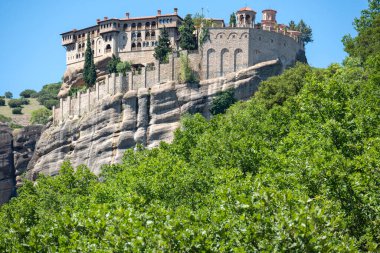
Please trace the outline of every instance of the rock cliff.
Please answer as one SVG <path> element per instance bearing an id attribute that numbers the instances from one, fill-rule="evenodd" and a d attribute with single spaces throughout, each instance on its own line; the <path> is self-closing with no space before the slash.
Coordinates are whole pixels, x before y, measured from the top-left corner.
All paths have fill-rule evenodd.
<path id="1" fill-rule="evenodd" d="M 171 82 L 154 86 L 150 89 L 142 88 L 113 96 L 109 96 L 100 101 L 95 109 L 79 118 L 66 121 L 56 126 L 52 125 L 44 131 L 38 143 L 33 157 L 27 168 L 28 177 L 33 179 L 39 173 L 50 175 L 56 175 L 63 161 L 68 160 L 75 166 L 85 163 L 94 173 L 99 174 L 102 165 L 115 163 L 120 161 L 126 149 L 135 147 L 137 143 L 150 147 L 157 146 L 161 141 L 170 142 L 173 138 L 173 132 L 180 126 L 180 117 L 186 113 L 200 113 L 209 118 L 209 106 L 212 99 L 219 91 L 235 88 L 235 97 L 240 100 L 245 100 L 252 96 L 261 81 L 271 76 L 278 75 L 284 68 L 279 60 L 275 60 L 262 63 L 224 77 L 203 81 L 199 84 L 180 84 Z"/>
<path id="2" fill-rule="evenodd" d="M 13 139 L 12 130 L 6 124 L 0 123 L 0 205 L 8 201 L 13 194 L 15 189 L 15 173 L 13 155 Z"/>

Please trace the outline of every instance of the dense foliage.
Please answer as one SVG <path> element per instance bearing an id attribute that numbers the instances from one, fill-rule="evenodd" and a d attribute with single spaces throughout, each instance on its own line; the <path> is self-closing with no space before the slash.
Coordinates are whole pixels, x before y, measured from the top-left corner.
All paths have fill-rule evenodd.
<path id="1" fill-rule="evenodd" d="M 57 96 L 59 92 L 61 87 L 61 83 L 54 83 L 52 84 L 48 84 L 43 86 L 42 90 L 40 91 L 37 99 L 39 103 L 49 109 L 52 109 L 53 106 L 57 106 L 59 103 Z"/>
<path id="2" fill-rule="evenodd" d="M 195 29 L 195 27 L 194 22 L 191 16 L 191 14 L 187 14 L 183 21 L 182 25 L 179 27 L 180 37 L 179 42 L 179 46 L 184 50 L 194 50 L 198 48 L 197 40 L 195 34 L 194 35 Z"/>
<path id="3" fill-rule="evenodd" d="M 0 106 L 5 106 L 6 104 L 5 99 L 1 98 L 0 99 Z"/>
<path id="4" fill-rule="evenodd" d="M 118 57 L 113 54 L 111 59 L 110 60 L 107 64 L 107 69 L 108 73 L 117 73 L 117 66 L 121 61 L 120 57 Z"/>
<path id="5" fill-rule="evenodd" d="M 87 87 L 91 87 L 95 84 L 97 75 L 96 74 L 96 67 L 95 67 L 93 51 L 90 39 L 90 33 L 87 34 L 87 39 L 85 55 L 85 60 L 83 72 L 83 77 L 85 84 L 86 82 Z"/>
<path id="6" fill-rule="evenodd" d="M 289 22 L 289 26 L 288 24 L 290 30 L 293 30 L 301 32 L 301 34 L 300 38 L 303 42 L 305 44 L 309 44 L 307 43 L 313 42 L 313 35 L 312 28 L 308 25 L 306 24 L 304 20 L 301 19 L 299 23 L 297 25 L 293 20 Z"/>
<path id="7" fill-rule="evenodd" d="M 168 32 L 166 28 L 164 27 L 161 31 L 159 38 L 158 45 L 155 47 L 154 52 L 155 50 L 154 55 L 155 59 L 159 61 L 159 63 L 168 63 L 168 54 L 173 51 L 172 50 Z"/>
<path id="8" fill-rule="evenodd" d="M 210 107 L 210 111 L 212 115 L 216 115 L 218 114 L 225 113 L 228 108 L 237 101 L 234 96 L 234 91 L 233 89 L 229 89 L 229 90 L 219 92 L 216 95 L 213 99 Z"/>
<path id="9" fill-rule="evenodd" d="M 30 120 L 31 124 L 40 124 L 44 125 L 48 123 L 52 113 L 49 109 L 45 108 L 41 108 L 41 109 L 36 110 L 31 113 L 31 118 Z"/>
<path id="10" fill-rule="evenodd" d="M 27 89 L 25 90 L 20 93 L 20 97 L 28 98 L 35 97 L 39 94 L 34 90 L 30 89 Z"/>
<path id="11" fill-rule="evenodd" d="M 126 76 L 126 72 L 131 70 L 131 66 L 132 66 L 131 62 L 125 61 L 123 62 L 119 62 L 116 66 L 117 72 L 125 76 Z"/>
<path id="12" fill-rule="evenodd" d="M 362 14 L 360 18 L 355 19 L 354 24 L 355 28 L 358 33 L 357 37 L 353 38 L 349 35 L 347 35 L 343 38 L 343 42 L 345 46 L 345 51 L 349 53 L 352 56 L 358 57 L 364 63 L 370 56 L 375 57 L 379 57 L 380 51 L 380 0 L 369 0 L 369 8 L 362 11 Z"/>

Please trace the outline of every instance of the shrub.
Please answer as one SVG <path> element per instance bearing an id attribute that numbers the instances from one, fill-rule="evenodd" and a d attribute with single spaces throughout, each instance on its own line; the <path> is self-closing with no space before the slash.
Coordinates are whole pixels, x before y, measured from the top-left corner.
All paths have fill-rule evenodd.
<path id="1" fill-rule="evenodd" d="M 71 87 L 69 91 L 69 94 L 68 95 L 72 97 L 75 96 L 76 96 L 77 93 L 80 92 L 82 93 L 86 91 L 87 90 L 87 86 L 82 86 L 84 87 Z"/>
<path id="2" fill-rule="evenodd" d="M 38 97 L 37 99 L 39 103 L 49 109 L 51 109 L 53 105 L 54 106 L 57 106 L 59 102 L 57 96 L 59 92 L 61 87 L 61 83 L 52 83 L 54 84 L 49 84 L 45 85 L 39 93 Z"/>
<path id="3" fill-rule="evenodd" d="M 225 113 L 228 108 L 233 104 L 237 101 L 236 100 L 234 97 L 234 92 L 233 88 L 228 90 L 217 93 L 216 97 L 214 98 L 210 107 L 210 111 L 212 115 L 216 115 L 218 114 Z"/>
<path id="4" fill-rule="evenodd" d="M 20 93 L 20 96 L 26 98 L 30 98 L 34 95 L 38 93 L 36 91 L 31 89 L 28 89 L 23 91 Z"/>
<path id="5" fill-rule="evenodd" d="M 10 99 L 8 102 L 8 106 L 12 108 L 21 107 L 24 103 L 25 102 L 20 99 Z"/>
<path id="6" fill-rule="evenodd" d="M 15 107 L 17 108 L 13 108 L 12 111 L 13 114 L 22 114 L 22 108 L 20 107 Z"/>
<path id="7" fill-rule="evenodd" d="M 49 109 L 45 108 L 41 108 L 41 109 L 36 110 L 31 113 L 31 121 L 30 119 L 31 124 L 40 124 L 44 125 L 48 123 L 49 121 L 49 119 L 52 113 Z"/>
<path id="8" fill-rule="evenodd" d="M 4 96 L 9 99 L 10 99 L 14 96 L 13 95 L 11 92 L 7 91 L 8 92 L 5 92 Z"/>
<path id="9" fill-rule="evenodd" d="M 185 55 L 181 54 L 180 57 L 180 82 L 183 83 L 193 83 L 198 81 L 193 71 L 190 66 L 188 57 Z"/>
<path id="10" fill-rule="evenodd" d="M 21 101 L 22 105 L 29 105 L 30 104 L 30 100 L 25 98 L 20 98 L 19 100 Z"/>
<path id="11" fill-rule="evenodd" d="M 5 106 L 5 100 L 2 98 L 0 98 L 0 106 Z"/>
<path id="12" fill-rule="evenodd" d="M 110 61 L 108 62 L 107 67 L 107 71 L 110 73 L 117 73 L 117 67 L 118 63 L 122 62 L 121 61 L 120 58 L 115 56 L 116 55 L 112 55 L 112 57 Z"/>
<path id="13" fill-rule="evenodd" d="M 124 62 L 119 62 L 116 67 L 118 73 L 123 74 L 125 76 L 127 71 L 130 71 L 131 69 L 131 63 L 126 61 Z"/>

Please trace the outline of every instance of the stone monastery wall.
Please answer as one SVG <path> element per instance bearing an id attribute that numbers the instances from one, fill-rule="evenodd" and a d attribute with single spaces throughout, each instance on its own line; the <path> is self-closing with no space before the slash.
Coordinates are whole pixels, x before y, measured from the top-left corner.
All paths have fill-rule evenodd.
<path id="1" fill-rule="evenodd" d="M 104 79 L 98 81 L 95 86 L 82 93 L 80 92 L 73 96 L 69 96 L 65 98 L 60 98 L 60 102 L 58 107 L 53 109 L 53 120 L 54 124 L 64 123 L 64 120 L 78 118 L 95 108 L 99 101 L 110 95 L 112 96 L 118 93 L 125 93 L 132 90 L 137 90 L 140 88 L 150 88 L 155 85 L 171 81 L 178 81 L 180 72 L 180 59 L 178 54 L 174 54 L 169 57 L 169 62 L 165 64 L 158 64 L 157 61 L 154 68 L 150 69 L 146 67 L 142 67 L 140 71 L 127 72 L 126 76 L 114 73 L 106 76 Z M 188 58 L 194 70 L 199 60 L 199 55 L 188 53 Z"/>

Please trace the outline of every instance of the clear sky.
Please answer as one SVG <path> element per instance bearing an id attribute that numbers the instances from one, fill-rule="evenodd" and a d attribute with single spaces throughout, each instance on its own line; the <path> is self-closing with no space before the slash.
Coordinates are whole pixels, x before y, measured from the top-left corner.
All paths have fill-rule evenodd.
<path id="1" fill-rule="evenodd" d="M 230 14 L 240 8 L 248 6 L 258 12 L 257 21 L 261 20 L 261 11 L 268 8 L 277 9 L 277 22 L 287 24 L 291 19 L 297 22 L 302 19 L 313 28 L 314 42 L 306 47 L 309 64 L 316 67 L 325 67 L 334 62 L 341 63 L 345 56 L 341 40 L 344 35 L 348 33 L 355 34 L 352 24 L 355 17 L 359 17 L 361 10 L 367 8 L 367 0 L 259 0 L 255 1 L 241 0 L 205 0 L 201 1 L 169 0 L 162 1 L 152 0 L 58 0 L 0 0 L 0 21 L 1 25 L 0 46 L 0 94 L 3 95 L 5 91 L 11 91 L 16 96 L 24 89 L 34 89 L 39 91 L 44 84 L 60 81 L 65 69 L 65 51 L 61 44 L 61 38 L 58 34 L 74 29 L 79 29 L 95 25 L 97 18 L 110 17 L 123 18 L 126 12 L 130 12 L 131 17 L 155 15 L 158 9 L 162 9 L 162 13 L 172 13 L 174 7 L 179 8 L 179 15 L 184 16 L 188 13 L 194 14 L 203 10 L 206 17 L 223 18 L 228 23 Z"/>

